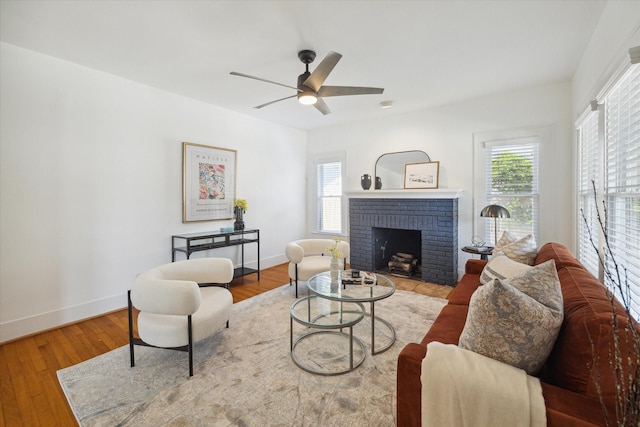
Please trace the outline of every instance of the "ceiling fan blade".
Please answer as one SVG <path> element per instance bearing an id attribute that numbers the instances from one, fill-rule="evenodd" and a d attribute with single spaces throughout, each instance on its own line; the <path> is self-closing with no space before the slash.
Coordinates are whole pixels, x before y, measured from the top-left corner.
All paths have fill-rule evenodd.
<path id="1" fill-rule="evenodd" d="M 230 72 L 231 75 L 243 77 L 253 79 L 260 81 L 269 83 L 285 87 L 295 90 L 296 92 L 300 90 L 299 89 L 295 87 L 276 82 L 261 78 L 241 73 L 237 72 Z"/>
<path id="2" fill-rule="evenodd" d="M 339 96 L 354 95 L 377 94 L 382 94 L 384 90 L 383 88 L 361 87 L 339 86 L 322 86 L 318 92 L 318 95 L 322 97 Z"/>
<path id="3" fill-rule="evenodd" d="M 282 101 L 288 99 L 292 98 L 297 97 L 297 93 L 296 95 L 289 96 L 287 97 L 272 101 L 268 102 L 264 104 L 259 105 L 253 108 L 259 109 L 265 107 L 274 103 Z"/>
<path id="4" fill-rule="evenodd" d="M 315 104 L 313 104 L 316 109 L 317 109 L 324 115 L 330 114 L 331 112 L 330 110 L 324 101 L 320 98 L 318 98 Z"/>
<path id="5" fill-rule="evenodd" d="M 340 59 L 341 59 L 342 55 L 338 53 L 334 52 L 330 52 L 315 69 L 311 74 L 305 81 L 304 84 L 312 89 L 317 92 Z"/>

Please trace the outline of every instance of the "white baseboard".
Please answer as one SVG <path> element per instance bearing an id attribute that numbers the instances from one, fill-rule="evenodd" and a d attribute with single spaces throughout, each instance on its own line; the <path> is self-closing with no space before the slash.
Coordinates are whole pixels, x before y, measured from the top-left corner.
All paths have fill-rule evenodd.
<path id="1" fill-rule="evenodd" d="M 284 254 L 274 256 L 270 257 L 261 259 L 261 264 L 260 266 L 262 270 L 276 266 L 284 263 L 288 263 L 288 260 Z M 252 268 L 257 268 L 257 262 L 245 263 Z"/>
<path id="2" fill-rule="evenodd" d="M 0 344 L 19 338 L 48 330 L 120 309 L 125 308 L 127 304 L 126 293 L 92 301 L 74 306 L 35 315 L 15 320 L 8 321 L 0 324 Z M 287 258 L 283 253 L 269 258 L 261 259 L 261 270 L 288 262 Z M 245 267 L 257 268 L 257 261 L 250 261 L 245 263 Z"/>
<path id="3" fill-rule="evenodd" d="M 39 314 L 11 321 L 0 323 L 0 344 L 11 340 L 65 325 L 127 307 L 127 300 L 126 293 L 123 294 L 116 295 L 57 310 Z"/>

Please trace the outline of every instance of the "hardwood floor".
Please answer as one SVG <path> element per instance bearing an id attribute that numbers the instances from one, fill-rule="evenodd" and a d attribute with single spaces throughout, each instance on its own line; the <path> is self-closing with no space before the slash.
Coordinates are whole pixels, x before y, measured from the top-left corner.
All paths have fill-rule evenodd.
<path id="1" fill-rule="evenodd" d="M 128 344 L 128 323 L 127 310 L 123 309 L 115 312 L 6 343 L 0 346 L 0 426 L 73 426 L 77 424 L 58 381 L 56 371 L 92 358 L 124 345 Z M 278 287 L 288 282 L 287 263 L 278 266 L 261 271 L 261 280 L 257 281 L 257 275 L 253 274 L 233 280 L 230 287 L 235 303 Z M 398 289 L 403 289 L 444 298 L 452 288 L 393 277 Z"/>

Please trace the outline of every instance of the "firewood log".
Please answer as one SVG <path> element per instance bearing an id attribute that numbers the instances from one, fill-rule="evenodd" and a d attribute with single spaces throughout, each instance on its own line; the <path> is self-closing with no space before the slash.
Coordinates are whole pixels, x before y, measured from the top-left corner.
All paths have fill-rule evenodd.
<path id="1" fill-rule="evenodd" d="M 388 264 L 389 269 L 391 270 L 395 269 L 403 271 L 408 272 L 412 270 L 412 266 L 411 264 L 389 261 Z"/>

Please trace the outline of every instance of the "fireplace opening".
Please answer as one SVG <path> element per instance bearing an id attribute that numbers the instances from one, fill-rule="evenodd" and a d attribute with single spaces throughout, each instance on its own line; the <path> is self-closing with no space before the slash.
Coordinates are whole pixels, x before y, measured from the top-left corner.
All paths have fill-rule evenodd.
<path id="1" fill-rule="evenodd" d="M 422 261 L 421 257 L 422 249 L 422 234 L 420 230 L 412 230 L 381 228 L 374 228 L 373 229 L 374 255 L 374 265 L 375 271 L 398 276 L 411 278 L 412 276 L 422 277 Z"/>

